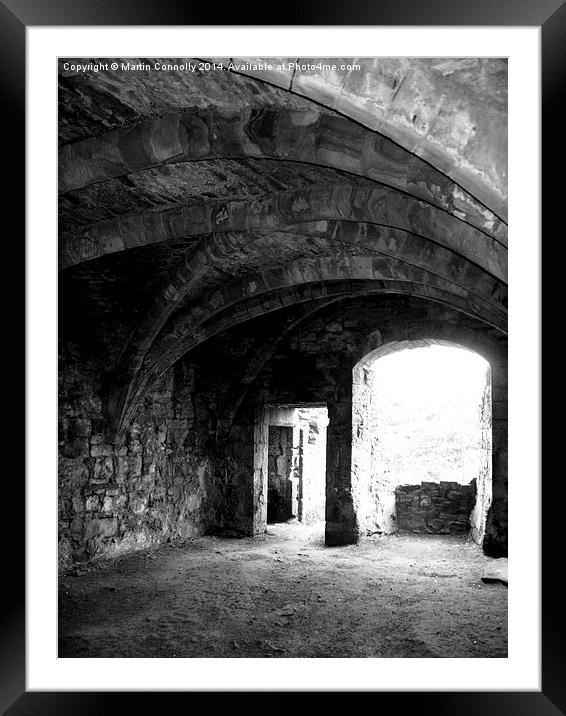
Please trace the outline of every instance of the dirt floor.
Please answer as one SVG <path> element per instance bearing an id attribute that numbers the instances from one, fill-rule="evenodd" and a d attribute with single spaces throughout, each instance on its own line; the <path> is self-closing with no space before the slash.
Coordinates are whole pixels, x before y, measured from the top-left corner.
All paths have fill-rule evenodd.
<path id="1" fill-rule="evenodd" d="M 59 578 L 59 657 L 284 657 L 507 657 L 507 587 L 499 583 L 485 584 L 480 579 L 487 561 L 476 544 L 466 537 L 398 535 L 370 538 L 355 546 L 328 548 L 323 543 L 323 525 L 315 528 L 296 524 L 269 525 L 268 534 L 253 538 L 199 538 L 181 546 L 167 545 L 102 563 Z"/>

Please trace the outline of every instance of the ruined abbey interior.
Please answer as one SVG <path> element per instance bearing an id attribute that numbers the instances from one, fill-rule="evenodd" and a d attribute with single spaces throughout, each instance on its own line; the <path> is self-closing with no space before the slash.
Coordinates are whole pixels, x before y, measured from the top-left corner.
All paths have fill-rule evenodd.
<path id="1" fill-rule="evenodd" d="M 500 564 L 507 555 L 507 67 L 499 58 L 268 58 L 59 60 L 59 474 L 60 656 L 298 657 L 321 656 L 506 656 L 506 590 L 501 583 L 480 579 L 486 564 Z M 412 463 L 389 459 L 380 410 L 379 365 L 404 354 L 452 348 L 474 355 L 484 363 L 475 416 L 474 461 L 463 466 L 461 481 L 443 470 L 419 472 L 433 451 L 425 442 Z M 429 369 L 406 369 L 406 379 L 431 384 Z"/>

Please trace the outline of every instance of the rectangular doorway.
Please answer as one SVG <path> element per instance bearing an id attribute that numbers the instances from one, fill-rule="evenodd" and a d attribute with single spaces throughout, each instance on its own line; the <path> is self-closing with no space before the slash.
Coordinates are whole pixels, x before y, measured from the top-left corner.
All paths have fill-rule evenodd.
<path id="1" fill-rule="evenodd" d="M 326 405 L 316 404 L 265 406 L 259 410 L 256 419 L 254 458 L 254 534 L 265 532 L 268 524 L 294 522 L 314 525 L 325 520 L 326 475 L 326 431 L 328 423 L 328 413 Z"/>
<path id="2" fill-rule="evenodd" d="M 299 516 L 299 498 L 298 489 L 299 477 L 293 467 L 293 428 L 289 426 L 277 426 L 273 425 L 268 427 L 268 486 L 267 523 L 285 522 Z"/>

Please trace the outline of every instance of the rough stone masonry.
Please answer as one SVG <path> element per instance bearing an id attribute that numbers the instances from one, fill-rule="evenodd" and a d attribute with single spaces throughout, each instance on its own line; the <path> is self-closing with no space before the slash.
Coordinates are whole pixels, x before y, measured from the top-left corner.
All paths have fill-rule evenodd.
<path id="1" fill-rule="evenodd" d="M 443 534 L 463 534 L 470 531 L 470 515 L 476 500 L 476 481 L 474 480 L 468 485 L 462 485 L 456 482 L 441 481 L 437 483 L 431 482 L 423 482 L 417 485 L 400 485 L 396 487 L 396 509 L 397 523 L 399 530 L 420 533 Z"/>

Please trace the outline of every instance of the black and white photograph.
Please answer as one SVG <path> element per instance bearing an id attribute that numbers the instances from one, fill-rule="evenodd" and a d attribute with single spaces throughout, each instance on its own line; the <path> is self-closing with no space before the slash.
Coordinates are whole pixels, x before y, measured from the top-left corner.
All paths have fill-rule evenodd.
<path id="1" fill-rule="evenodd" d="M 353 57 L 58 57 L 58 192 L 58 658 L 505 659 L 508 655 L 508 59 L 503 56 L 375 56 Z"/>
<path id="2" fill-rule="evenodd" d="M 0 0 L 0 102 L 7 128 L 4 155 L 5 251 L 25 247 L 25 479 L 4 479 L 7 548 L 3 554 L 4 597 L 1 625 L 0 712 L 10 716 L 99 716 L 138 707 L 168 711 L 193 708 L 199 692 L 230 696 L 231 709 L 250 692 L 377 692 L 381 706 L 443 716 L 561 716 L 566 706 L 559 570 L 563 497 L 559 478 L 541 479 L 541 277 L 543 210 L 548 239 L 562 203 L 553 169 L 561 164 L 560 101 L 565 84 L 565 0 L 462 2 L 320 4 L 317 0 L 269 8 L 269 19 L 251 6 L 199 6 L 177 0 L 41 0 Z M 7 219 L 25 219 L 25 243 L 11 239 Z M 15 296 L 4 315 L 16 322 Z M 6 347 L 17 329 L 4 326 Z"/>

